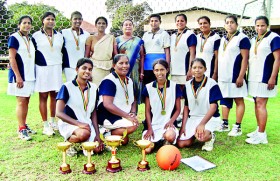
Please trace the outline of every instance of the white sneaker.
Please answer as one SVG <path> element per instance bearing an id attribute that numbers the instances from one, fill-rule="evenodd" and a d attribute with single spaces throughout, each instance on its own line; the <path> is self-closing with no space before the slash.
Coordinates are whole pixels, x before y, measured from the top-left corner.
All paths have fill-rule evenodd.
<path id="1" fill-rule="evenodd" d="M 247 138 L 245 141 L 250 144 L 267 144 L 268 142 L 267 138 L 267 134 L 265 132 L 263 133 L 256 132 L 258 133 L 253 137 Z"/>
<path id="2" fill-rule="evenodd" d="M 52 128 L 54 130 L 58 131 L 58 127 L 57 122 L 49 122 L 49 124 Z"/>
<path id="3" fill-rule="evenodd" d="M 233 125 L 232 129 L 228 134 L 228 136 L 233 136 L 234 137 L 242 135 L 242 131 L 240 127 L 238 125 L 234 124 Z"/>
<path id="4" fill-rule="evenodd" d="M 23 129 L 23 130 L 18 131 L 18 137 L 23 140 L 28 141 L 32 139 L 31 136 L 28 135 L 28 133 L 27 129 Z"/>
<path id="5" fill-rule="evenodd" d="M 43 130 L 43 134 L 48 135 L 46 136 L 51 136 L 55 134 L 55 133 L 52 128 L 53 127 L 47 126 L 49 127 L 44 127 Z"/>
<path id="6" fill-rule="evenodd" d="M 83 149 L 83 152 L 84 156 L 88 156 L 88 152 L 87 151 Z M 94 153 L 92 149 L 91 154 L 92 156 Z"/>
<path id="7" fill-rule="evenodd" d="M 223 122 L 221 125 L 216 128 L 215 127 L 215 131 L 220 132 L 226 132 L 230 131 L 230 126 L 229 125 L 225 125 Z"/>
<path id="8" fill-rule="evenodd" d="M 212 151 L 213 149 L 213 145 L 215 141 L 215 135 L 216 134 L 212 133 L 212 139 L 210 141 L 206 142 L 205 143 L 202 147 L 202 150 L 208 151 Z"/>
<path id="9" fill-rule="evenodd" d="M 247 137 L 250 138 L 256 136 L 258 132 L 258 126 L 256 130 L 252 132 L 247 134 Z"/>
<path id="10" fill-rule="evenodd" d="M 71 146 L 70 147 L 70 148 L 66 150 L 66 154 L 71 157 L 75 156 L 77 153 L 77 152 L 73 145 Z"/>

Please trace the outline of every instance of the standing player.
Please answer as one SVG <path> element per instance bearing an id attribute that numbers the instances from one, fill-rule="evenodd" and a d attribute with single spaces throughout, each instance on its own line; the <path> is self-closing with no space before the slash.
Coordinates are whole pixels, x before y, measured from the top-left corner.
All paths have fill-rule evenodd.
<path id="1" fill-rule="evenodd" d="M 54 30 L 55 22 L 55 14 L 51 12 L 45 12 L 42 17 L 42 22 L 43 26 L 42 29 L 34 33 L 32 40 L 35 46 L 36 50 L 35 60 L 36 66 L 36 74 L 35 91 L 39 92 L 39 108 L 43 122 L 43 134 L 50 136 L 54 134 L 54 130 L 58 130 L 56 121 L 55 123 L 56 96 L 62 84 L 62 49 L 64 41 L 62 34 Z M 48 114 L 47 107 L 48 97 L 50 97 L 50 121 L 47 121 Z"/>
<path id="2" fill-rule="evenodd" d="M 265 131 L 267 120 L 267 111 L 266 106 L 269 98 L 277 96 L 277 79 L 279 70 L 280 60 L 280 39 L 279 35 L 268 30 L 269 22 L 268 18 L 264 16 L 258 16 L 255 21 L 255 28 L 257 33 L 257 37 L 252 40 L 252 46 L 250 51 L 249 68 L 249 76 L 248 80 L 249 90 L 249 94 L 254 97 L 255 103 L 255 113 L 257 121 L 257 129 L 253 132 L 246 135 L 250 138 L 245 141 L 250 144 L 264 144 L 268 143 L 266 131 Z"/>
<path id="3" fill-rule="evenodd" d="M 211 151 L 215 140 L 215 134 L 213 133 L 215 126 L 216 119 L 220 120 L 219 116 L 218 107 L 217 101 L 222 99 L 222 95 L 218 85 L 213 79 L 209 78 L 205 75 L 206 69 L 206 64 L 204 60 L 199 58 L 197 58 L 192 61 L 191 66 L 192 73 L 194 77 L 193 79 L 187 82 L 183 94 L 185 98 L 185 103 L 183 121 L 178 140 L 177 144 L 180 148 L 187 147 L 191 146 L 196 138 L 199 142 L 205 142 L 204 147 L 203 145 L 202 150 Z"/>
<path id="4" fill-rule="evenodd" d="M 225 18 L 225 28 L 228 34 L 222 38 L 220 48 L 219 46 L 218 61 L 218 83 L 222 93 L 223 99 L 219 102 L 222 106 L 222 113 L 223 123 L 218 130 L 219 132 L 226 131 L 230 131 L 227 136 L 240 136 L 242 133 L 241 128 L 241 124 L 244 114 L 245 110 L 244 97 L 248 96 L 247 90 L 247 86 L 245 80 L 245 74 L 247 69 L 249 56 L 250 42 L 247 36 L 241 32 L 237 30 L 238 25 L 236 16 L 230 15 Z M 236 122 L 233 126 L 231 132 L 228 123 L 228 118 L 230 110 L 233 104 L 233 99 L 236 104 Z"/>
<path id="5" fill-rule="evenodd" d="M 76 11 L 71 14 L 71 22 L 72 24 L 71 28 L 65 29 L 61 31 L 62 35 L 63 35 L 64 39 L 63 58 L 63 65 L 64 71 L 66 78 L 67 81 L 70 81 L 74 79 L 77 74 L 76 69 L 75 71 L 76 67 L 77 61 L 85 56 L 85 44 L 86 40 L 90 35 L 90 34 L 81 28 L 81 25 L 83 20 L 82 15 L 80 12 Z"/>
<path id="6" fill-rule="evenodd" d="M 142 134 L 142 138 L 149 140 L 156 143 L 159 143 L 159 141 L 165 141 L 169 144 L 175 144 L 179 133 L 177 129 L 174 125 L 174 123 L 180 112 L 180 98 L 182 95 L 179 85 L 174 82 L 167 79 L 167 74 L 169 70 L 167 62 L 163 59 L 159 59 L 154 62 L 153 67 L 153 71 L 156 77 L 156 81 L 154 81 L 146 85 L 144 89 L 142 94 L 145 99 L 145 122 L 144 120 L 145 129 Z M 152 150 L 152 148 L 147 148 L 145 152 L 150 153 Z"/>
<path id="7" fill-rule="evenodd" d="M 33 44 L 29 36 L 30 31 L 32 26 L 32 18 L 29 16 L 23 16 L 19 18 L 18 28 L 19 26 L 19 31 L 12 34 L 8 39 L 9 55 L 10 64 L 11 68 L 9 70 L 9 82 L 8 87 L 7 94 L 16 96 L 17 102 L 16 113 L 18 121 L 18 131 L 19 137 L 23 140 L 30 140 L 31 136 L 27 133 L 36 133 L 27 126 L 26 121 L 28 111 L 28 107 L 31 94 L 34 92 L 35 78 L 35 49 Z"/>

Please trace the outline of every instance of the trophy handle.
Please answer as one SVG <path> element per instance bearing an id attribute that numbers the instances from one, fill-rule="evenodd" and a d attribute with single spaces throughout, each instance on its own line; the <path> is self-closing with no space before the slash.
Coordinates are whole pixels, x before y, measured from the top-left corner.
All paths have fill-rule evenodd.
<path id="1" fill-rule="evenodd" d="M 150 148 L 154 148 L 154 143 L 152 141 L 149 147 Z"/>
<path id="2" fill-rule="evenodd" d="M 138 147 L 137 141 L 136 142 L 134 139 L 133 144 Z"/>
<path id="3" fill-rule="evenodd" d="M 125 131 L 123 133 L 123 140 L 127 135 L 127 129 L 125 129 Z"/>
<path id="4" fill-rule="evenodd" d="M 104 143 L 105 141 L 104 135 L 100 133 L 100 138 Z"/>

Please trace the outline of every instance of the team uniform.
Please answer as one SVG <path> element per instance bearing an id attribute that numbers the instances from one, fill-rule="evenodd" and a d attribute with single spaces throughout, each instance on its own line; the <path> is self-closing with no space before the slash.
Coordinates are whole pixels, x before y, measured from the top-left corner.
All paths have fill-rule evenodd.
<path id="1" fill-rule="evenodd" d="M 206 67 L 207 69 L 205 73 L 206 76 L 211 78 L 213 76 L 215 64 L 215 56 L 214 51 L 218 51 L 220 44 L 220 36 L 214 32 L 211 32 L 208 38 L 207 37 L 207 41 L 205 37 L 204 37 L 202 33 L 198 34 L 197 37 L 196 56 L 196 58 L 202 58 L 206 63 Z"/>
<path id="2" fill-rule="evenodd" d="M 64 43 L 63 54 L 63 65 L 64 71 L 66 78 L 67 81 L 73 80 L 77 74 L 76 71 L 76 66 L 77 62 L 80 58 L 84 58 L 85 52 L 85 44 L 86 40 L 90 35 L 88 32 L 80 28 L 79 33 L 80 31 L 80 35 L 78 36 L 76 31 L 72 30 L 72 28 L 68 28 L 70 29 L 65 29 L 61 31 L 62 35 L 63 35 L 65 44 Z M 78 46 L 77 44 L 76 40 L 77 42 L 78 40 Z"/>
<path id="3" fill-rule="evenodd" d="M 167 80 L 166 87 L 166 93 L 165 108 L 166 114 L 164 115 L 161 114 L 162 108 L 161 101 L 158 94 L 157 89 L 157 83 L 158 82 L 154 81 L 146 85 L 142 93 L 142 95 L 144 98 L 148 97 L 150 102 L 151 108 L 151 119 L 152 117 L 151 123 L 154 134 L 154 138 L 150 138 L 152 142 L 157 142 L 163 139 L 163 136 L 166 131 L 167 130 L 163 128 L 173 115 L 176 107 L 176 99 L 182 96 L 182 93 L 180 89 L 180 86 L 175 83 L 175 82 Z M 176 138 L 177 138 L 179 134 L 179 133 L 178 129 L 174 128 L 170 128 L 175 130 Z M 142 139 L 144 139 L 144 135 L 146 134 L 147 130 L 144 130 L 142 134 Z M 163 88 L 159 90 L 163 93 L 164 89 L 165 88 Z M 175 144 L 176 143 L 176 139 L 175 139 L 173 143 Z"/>
<path id="4" fill-rule="evenodd" d="M 206 77 L 205 83 L 201 82 L 202 86 L 202 87 L 198 93 L 196 99 L 193 93 L 193 84 L 194 78 L 186 83 L 184 93 L 183 91 L 183 96 L 185 99 L 185 106 L 188 106 L 189 112 L 189 113 L 185 127 L 185 134 L 181 135 L 180 140 L 187 140 L 191 138 L 195 135 L 196 129 L 197 127 L 200 123 L 209 110 L 210 108 L 210 104 L 214 104 L 213 103 L 217 104 L 217 101 L 222 99 L 223 98 L 219 87 L 215 80 L 211 79 L 211 78 Z M 219 111 L 217 106 L 217 109 L 212 118 L 207 122 L 205 126 L 205 130 L 209 130 L 211 132 L 215 131 L 216 126 L 216 122 L 220 121 L 219 115 L 220 117 Z M 195 87 L 197 88 L 196 84 L 194 86 Z"/>
<path id="5" fill-rule="evenodd" d="M 64 41 L 63 38 L 62 34 L 54 30 L 53 37 L 54 35 L 53 41 L 53 45 L 51 48 L 50 43 L 48 38 L 46 35 L 43 30 L 41 30 L 34 33 L 33 36 L 32 40 L 34 44 L 36 49 L 35 56 L 36 70 L 36 74 L 35 91 L 40 92 L 58 91 L 61 88 L 62 84 L 62 49 Z"/>
<path id="6" fill-rule="evenodd" d="M 26 44 L 28 41 L 25 35 L 21 37 L 20 32 L 16 32 L 11 35 L 8 40 L 8 45 L 9 49 L 13 48 L 17 50 L 16 56 L 16 60 L 19 72 L 23 80 L 23 82 L 24 86 L 22 88 L 18 88 L 17 85 L 16 81 L 16 77 L 12 66 L 9 70 L 8 75 L 8 85 L 7 94 L 22 97 L 30 97 L 30 95 L 34 92 L 35 78 L 35 49 L 33 44 L 30 40 L 29 47 L 29 53 L 28 51 L 25 42 L 26 40 Z"/>
<path id="7" fill-rule="evenodd" d="M 248 84 L 249 94 L 254 97 L 263 97 L 261 98 L 275 97 L 277 93 L 277 77 L 276 80 L 276 84 L 274 88 L 275 89 L 269 90 L 267 89 L 268 85 L 268 82 L 271 76 L 275 59 L 274 60 L 273 52 L 279 49 L 280 49 L 280 36 L 273 32 L 268 31 L 261 41 L 257 48 L 257 54 L 255 54 L 255 48 L 256 40 L 255 38 L 251 40 L 252 46 L 250 50 L 249 69 Z"/>
<path id="8" fill-rule="evenodd" d="M 152 66 L 154 61 L 161 58 L 166 60 L 166 57 L 164 49 L 170 47 L 170 35 L 165 31 L 161 29 L 159 29 L 155 34 L 151 31 L 146 32 L 143 36 L 144 45 L 146 56 L 145 54 L 144 65 L 144 74 L 145 74 L 143 82 L 145 84 L 149 83 L 155 80 L 156 79 L 153 73 L 153 68 Z"/>
<path id="9" fill-rule="evenodd" d="M 125 91 L 121 84 L 117 74 L 114 72 L 112 72 L 104 78 L 99 87 L 99 96 L 98 107 L 97 111 L 98 119 L 99 124 L 104 126 L 104 128 L 111 130 L 111 129 L 115 129 L 123 127 L 128 127 L 133 126 L 132 122 L 126 119 L 114 114 L 110 112 L 104 107 L 103 102 L 103 96 L 110 96 L 114 97 L 114 99 L 113 104 L 117 107 L 123 111 L 127 113 L 130 113 L 132 105 L 134 101 L 133 83 L 131 79 L 128 77 L 126 77 L 127 84 L 127 88 L 128 98 L 126 101 Z"/>
<path id="10" fill-rule="evenodd" d="M 97 96 L 97 86 L 94 84 L 90 82 L 89 81 L 85 90 L 89 96 L 88 102 L 86 110 L 85 111 L 84 105 L 83 98 L 76 80 L 75 78 L 73 81 L 66 82 L 61 88 L 57 95 L 56 100 L 63 100 L 65 104 L 64 113 L 71 117 L 72 118 L 79 121 L 79 122 L 86 123 L 90 126 L 91 130 L 91 134 L 88 141 L 94 141 L 96 134 L 92 123 L 91 116 L 96 106 Z M 79 128 L 78 126 L 72 125 L 61 120 L 58 121 L 58 126 L 60 134 L 64 137 L 65 141 L 69 139 L 75 130 Z"/>
<path id="11" fill-rule="evenodd" d="M 171 80 L 172 80 L 179 84 L 185 84 L 186 82 L 186 75 L 188 71 L 189 63 L 190 56 L 189 47 L 198 45 L 197 44 L 197 39 L 195 35 L 191 30 L 186 29 L 180 34 L 176 33 L 178 32 L 172 34 L 171 37 L 171 44 L 170 48 L 171 56 Z M 178 39 L 177 43 L 176 39 Z"/>
<path id="12" fill-rule="evenodd" d="M 250 49 L 250 42 L 247 36 L 241 32 L 237 32 L 234 36 L 230 41 L 224 36 L 221 40 L 221 46 L 219 47 L 218 56 L 218 83 L 222 93 L 224 99 L 225 98 L 233 98 L 246 97 L 248 94 L 246 81 L 245 83 L 245 78 L 244 76 L 243 82 L 243 86 L 238 88 L 237 89 L 236 82 L 236 81 L 239 75 L 241 68 L 242 61 L 242 57 L 240 51 L 242 49 Z M 221 100 L 221 105 L 230 104 L 226 106 L 229 108 L 233 107 L 232 106 L 232 100 L 231 103 L 225 103 L 224 100 Z M 224 49 L 224 45 L 227 44 L 225 51 Z"/>

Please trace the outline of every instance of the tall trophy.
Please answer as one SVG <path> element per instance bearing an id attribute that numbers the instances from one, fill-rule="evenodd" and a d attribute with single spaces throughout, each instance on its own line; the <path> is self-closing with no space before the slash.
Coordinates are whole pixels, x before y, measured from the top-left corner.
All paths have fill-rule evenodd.
<path id="1" fill-rule="evenodd" d="M 63 162 L 61 166 L 60 167 L 60 173 L 62 174 L 66 174 L 71 173 L 70 165 L 66 163 L 66 150 L 69 149 L 70 145 L 71 147 L 71 143 L 69 142 L 61 142 L 57 144 L 57 148 L 61 151 L 62 151 L 63 155 Z"/>
<path id="2" fill-rule="evenodd" d="M 87 151 L 87 155 L 88 161 L 87 159 L 87 164 L 84 164 L 84 170 L 82 172 L 85 174 L 92 174 L 96 172 L 95 168 L 95 164 L 91 162 L 91 153 L 95 147 L 96 148 L 99 144 L 96 140 L 96 142 L 86 142 L 82 143 L 82 148 Z"/>
<path id="3" fill-rule="evenodd" d="M 102 133 L 100 136 L 100 137 L 104 142 L 104 144 L 111 147 L 112 148 L 111 151 L 112 156 L 111 158 L 108 162 L 106 169 L 106 171 L 114 173 L 117 172 L 121 171 L 122 169 L 120 162 L 120 159 L 116 158 L 116 150 L 117 146 L 120 146 L 121 144 L 124 140 L 123 140 L 127 134 L 127 130 L 126 129 L 123 133 L 123 136 L 116 135 L 112 135 L 105 137 L 105 140 Z"/>
<path id="4" fill-rule="evenodd" d="M 142 160 L 138 162 L 138 165 L 137 170 L 141 171 L 145 171 L 150 169 L 149 164 L 148 160 L 147 162 L 146 160 L 146 156 L 145 149 L 148 148 L 152 148 L 154 147 L 154 143 L 150 142 L 152 141 L 146 140 L 139 140 L 134 142 L 134 145 L 139 146 L 137 147 L 141 148 L 142 152 Z"/>

